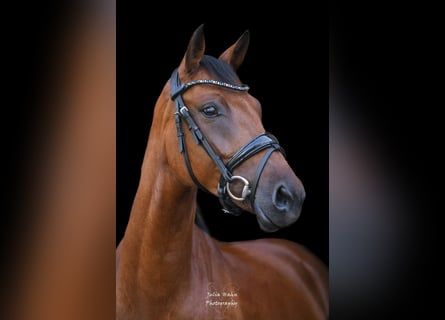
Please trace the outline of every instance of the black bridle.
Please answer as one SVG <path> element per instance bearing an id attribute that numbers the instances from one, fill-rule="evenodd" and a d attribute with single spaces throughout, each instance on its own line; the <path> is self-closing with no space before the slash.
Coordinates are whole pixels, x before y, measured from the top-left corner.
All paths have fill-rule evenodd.
<path id="1" fill-rule="evenodd" d="M 239 215 L 243 210 L 232 202 L 234 200 L 243 201 L 249 198 L 253 210 L 254 208 L 254 202 L 256 190 L 261 174 L 269 158 L 274 151 L 279 151 L 284 155 L 286 154 L 275 137 L 269 133 L 262 133 L 256 136 L 231 157 L 231 159 L 225 164 L 214 150 L 205 137 L 189 111 L 183 100 L 182 95 L 186 90 L 193 86 L 200 84 L 205 84 L 218 86 L 239 91 L 246 91 L 250 88 L 245 85 L 239 86 L 214 80 L 197 80 L 187 83 L 181 84 L 179 76 L 178 69 L 175 69 L 170 80 L 171 94 L 171 98 L 175 103 L 175 118 L 178 140 L 179 152 L 183 154 L 189 174 L 196 185 L 204 191 L 209 192 L 198 180 L 194 174 L 191 165 L 184 137 L 181 120 L 185 121 L 196 143 L 201 145 L 219 169 L 221 173 L 220 181 L 217 188 L 218 196 L 224 212 Z M 265 149 L 268 149 L 261 161 L 252 184 L 244 177 L 231 174 L 233 169 L 254 155 Z M 244 185 L 243 189 L 240 196 L 234 195 L 230 188 L 230 183 L 236 180 L 241 181 Z"/>

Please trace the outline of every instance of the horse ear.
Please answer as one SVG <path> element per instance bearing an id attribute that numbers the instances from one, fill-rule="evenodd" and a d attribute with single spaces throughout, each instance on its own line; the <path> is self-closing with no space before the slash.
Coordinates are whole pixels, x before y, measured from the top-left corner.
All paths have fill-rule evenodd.
<path id="1" fill-rule="evenodd" d="M 179 68 L 180 72 L 185 73 L 191 74 L 197 70 L 199 66 L 200 61 L 204 54 L 205 46 L 204 32 L 203 31 L 204 26 L 202 23 L 194 32 L 190 40 L 188 45 L 187 50 L 183 58 Z"/>
<path id="2" fill-rule="evenodd" d="M 236 42 L 230 47 L 220 55 L 219 59 L 224 61 L 230 65 L 236 70 L 243 62 L 246 54 L 250 39 L 250 34 L 247 29 Z"/>

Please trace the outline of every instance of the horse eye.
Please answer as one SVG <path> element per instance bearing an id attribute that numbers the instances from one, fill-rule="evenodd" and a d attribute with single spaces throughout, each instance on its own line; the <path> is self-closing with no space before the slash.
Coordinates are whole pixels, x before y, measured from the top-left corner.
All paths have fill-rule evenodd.
<path id="1" fill-rule="evenodd" d="M 202 114 L 207 117 L 212 118 L 210 117 L 215 117 L 219 115 L 218 109 L 213 105 L 209 105 L 201 109 Z"/>

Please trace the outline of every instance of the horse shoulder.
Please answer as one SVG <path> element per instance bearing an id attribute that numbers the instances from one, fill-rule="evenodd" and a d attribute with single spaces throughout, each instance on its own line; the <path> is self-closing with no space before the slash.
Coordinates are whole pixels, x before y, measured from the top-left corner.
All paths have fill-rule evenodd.
<path id="1" fill-rule="evenodd" d="M 328 268 L 322 261 L 302 245 L 282 239 L 260 239 L 249 241 L 226 243 L 221 243 L 221 249 L 233 271 L 233 282 L 238 284 L 239 290 L 240 305 L 244 304 L 249 315 L 263 320 L 260 316 L 267 315 L 268 310 L 280 310 L 282 319 L 327 319 L 329 306 L 328 287 Z M 270 308 L 274 302 L 280 308 Z M 270 316 L 277 317 L 276 313 Z"/>

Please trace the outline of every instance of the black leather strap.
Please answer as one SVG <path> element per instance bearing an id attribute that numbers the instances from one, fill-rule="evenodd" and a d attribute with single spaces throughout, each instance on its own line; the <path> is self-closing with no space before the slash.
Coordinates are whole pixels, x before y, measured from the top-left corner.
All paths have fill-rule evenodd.
<path id="1" fill-rule="evenodd" d="M 189 157 L 184 134 L 182 127 L 182 122 L 181 120 L 183 116 L 180 111 L 180 109 L 184 104 L 182 97 L 180 94 L 183 91 L 177 71 L 176 69 L 170 80 L 171 92 L 176 92 L 175 103 L 175 122 L 177 131 L 178 143 L 178 148 L 180 153 L 183 154 L 184 160 L 189 174 L 195 184 L 202 190 L 208 193 L 210 193 L 199 181 L 194 174 Z M 196 139 L 196 133 L 192 136 L 195 138 L 195 142 L 199 144 L 199 140 Z"/>
<path id="2" fill-rule="evenodd" d="M 277 139 L 273 135 L 269 133 L 263 133 L 255 137 L 237 152 L 233 155 L 231 159 L 227 162 L 226 166 L 231 170 L 237 166 L 257 153 L 263 150 L 268 148 L 272 148 L 276 150 L 279 150 L 284 153 L 284 151 L 280 146 Z"/>
<path id="3" fill-rule="evenodd" d="M 226 164 L 227 168 L 231 171 L 237 166 L 262 150 L 269 149 L 263 157 L 259 165 L 254 179 L 252 185 L 251 193 L 249 197 L 252 210 L 253 210 L 257 186 L 263 170 L 269 158 L 274 151 L 280 151 L 285 157 L 285 153 L 275 136 L 269 133 L 262 133 L 254 138 L 238 151 L 232 157 Z M 228 180 L 225 180 L 223 176 L 221 176 L 218 186 L 220 203 L 225 207 L 230 207 L 231 213 L 238 215 L 241 211 L 232 205 L 233 201 L 227 194 L 226 190 L 225 190 Z"/>

